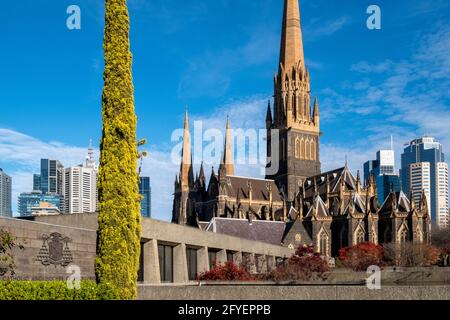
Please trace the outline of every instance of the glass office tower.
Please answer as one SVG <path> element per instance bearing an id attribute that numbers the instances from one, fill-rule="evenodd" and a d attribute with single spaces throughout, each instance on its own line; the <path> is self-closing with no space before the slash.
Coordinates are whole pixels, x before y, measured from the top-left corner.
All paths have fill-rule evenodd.
<path id="1" fill-rule="evenodd" d="M 426 172 L 426 170 L 417 170 L 420 168 L 424 168 L 429 166 L 429 174 L 430 212 L 432 225 L 439 225 L 438 217 L 442 206 L 447 206 L 444 210 L 448 211 L 448 205 L 440 201 L 438 193 L 439 189 L 448 188 L 448 182 L 444 182 L 440 181 L 439 168 L 442 168 L 445 161 L 445 156 L 443 150 L 442 144 L 432 137 L 423 137 L 412 141 L 406 147 L 401 157 L 401 176 L 403 189 L 407 192 L 413 191 L 417 192 L 417 180 L 426 180 L 426 177 L 420 177 L 417 175 L 421 172 Z M 414 173 L 414 182 L 411 176 L 411 173 Z M 447 183 L 447 187 L 441 185 Z M 448 194 L 447 197 L 447 201 L 443 201 L 448 203 Z"/>
<path id="2" fill-rule="evenodd" d="M 142 197 L 141 202 L 141 214 L 143 217 L 150 218 L 151 216 L 151 193 L 150 178 L 148 177 L 140 177 L 139 184 L 139 192 Z"/>

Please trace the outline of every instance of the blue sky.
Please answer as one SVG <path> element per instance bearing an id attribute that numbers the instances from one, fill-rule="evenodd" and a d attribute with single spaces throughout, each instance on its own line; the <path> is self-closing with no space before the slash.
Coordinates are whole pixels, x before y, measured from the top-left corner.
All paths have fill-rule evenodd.
<path id="1" fill-rule="evenodd" d="M 442 0 L 374 1 L 354 0 L 343 1 L 301 0 L 301 12 L 306 61 L 310 69 L 312 93 L 320 98 L 323 133 L 321 153 L 324 170 L 343 165 L 347 154 L 352 170 L 360 169 L 364 161 L 374 157 L 377 149 L 388 147 L 390 134 L 394 136 L 398 160 L 403 144 L 414 137 L 427 134 L 436 136 L 444 145 L 446 152 L 450 152 L 450 2 Z M 148 137 L 150 156 L 144 163 L 144 172 L 153 178 L 153 213 L 156 218 L 170 219 L 172 186 L 177 166 L 169 163 L 172 131 L 182 126 L 183 113 L 187 105 L 192 119 L 203 120 L 210 126 L 223 129 L 228 113 L 235 128 L 264 128 L 266 102 L 273 93 L 272 75 L 277 67 L 283 0 L 129 0 L 136 107 L 139 137 Z M 19 192 L 30 191 L 32 175 L 38 168 L 40 157 L 59 158 L 66 167 L 83 162 L 90 137 L 98 145 L 101 132 L 101 101 L 103 58 L 102 46 L 104 1 L 94 0 L 4 1 L 0 15 L 1 44 L 0 57 L 0 166 L 13 177 L 15 198 Z M 382 11 L 382 30 L 371 31 L 366 28 L 366 9 L 371 4 L 378 4 Z M 81 7 L 82 29 L 71 31 L 66 28 L 66 9 L 72 3 Z M 236 173 L 257 175 L 255 168 L 241 166 Z"/>

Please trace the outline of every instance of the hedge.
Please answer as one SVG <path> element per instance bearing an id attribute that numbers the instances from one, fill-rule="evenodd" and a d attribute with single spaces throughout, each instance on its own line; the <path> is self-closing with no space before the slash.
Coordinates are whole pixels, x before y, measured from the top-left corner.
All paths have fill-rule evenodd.
<path id="1" fill-rule="evenodd" d="M 117 300 L 119 297 L 115 291 L 104 285 L 97 285 L 94 281 L 86 280 L 81 282 L 81 287 L 79 290 L 75 289 L 69 289 L 65 281 L 0 281 L 0 300 Z"/>

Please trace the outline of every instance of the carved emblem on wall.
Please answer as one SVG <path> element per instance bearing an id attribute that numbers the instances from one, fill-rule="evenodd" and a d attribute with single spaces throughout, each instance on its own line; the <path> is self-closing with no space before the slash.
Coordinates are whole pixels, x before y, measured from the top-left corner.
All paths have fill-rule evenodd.
<path id="1" fill-rule="evenodd" d="M 36 259 L 46 266 L 53 265 L 57 266 L 59 265 L 65 267 L 69 265 L 73 260 L 72 254 L 70 250 L 68 245 L 71 239 L 67 237 L 63 237 L 60 233 L 54 233 L 42 236 L 43 244 Z"/>

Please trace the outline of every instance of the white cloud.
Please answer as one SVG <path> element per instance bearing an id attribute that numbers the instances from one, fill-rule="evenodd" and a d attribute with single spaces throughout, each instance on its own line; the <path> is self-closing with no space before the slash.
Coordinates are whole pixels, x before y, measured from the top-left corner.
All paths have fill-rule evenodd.
<path id="1" fill-rule="evenodd" d="M 340 30 L 350 22 L 350 18 L 344 16 L 332 20 L 324 21 L 317 18 L 312 20 L 310 24 L 303 26 L 303 32 L 305 41 L 313 41 L 319 38 L 332 35 Z"/>
<path id="2" fill-rule="evenodd" d="M 13 208 L 17 208 L 17 197 L 22 192 L 29 192 L 32 188 L 32 177 L 34 173 L 39 173 L 40 167 L 40 158 L 59 159 L 65 166 L 74 166 L 83 162 L 87 153 L 87 147 L 83 148 L 64 144 L 59 142 L 45 142 L 30 136 L 10 129 L 0 128 L 0 165 L 7 168 L 13 180 Z"/>

